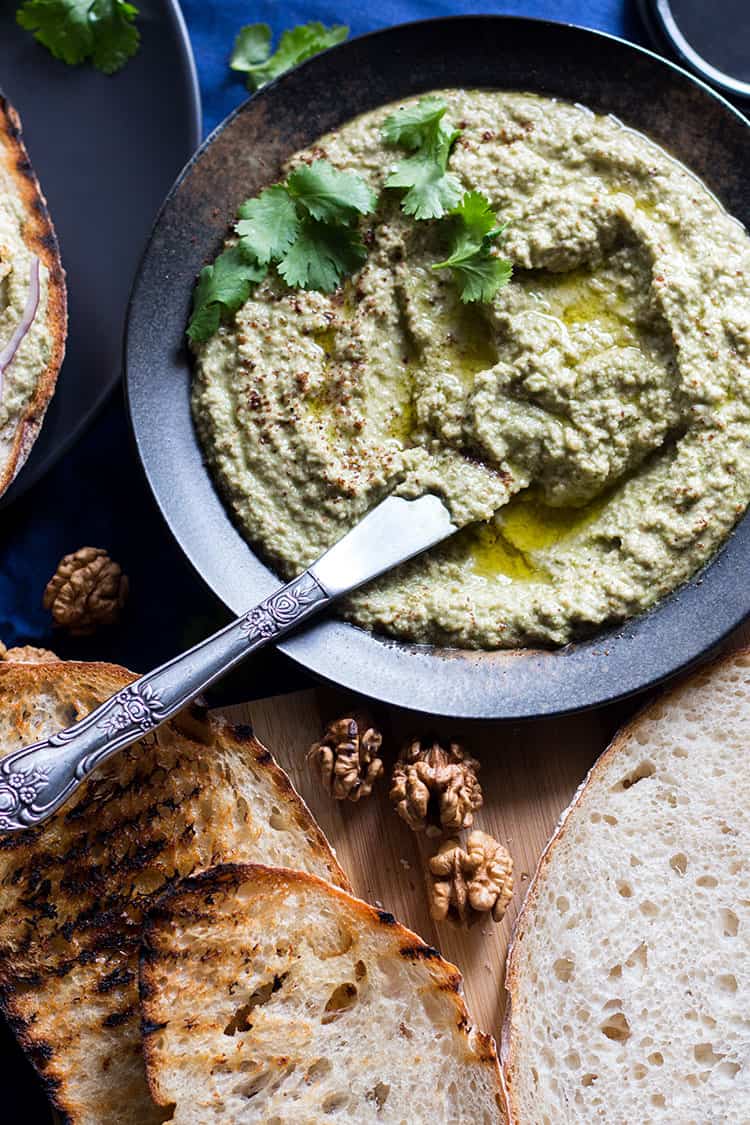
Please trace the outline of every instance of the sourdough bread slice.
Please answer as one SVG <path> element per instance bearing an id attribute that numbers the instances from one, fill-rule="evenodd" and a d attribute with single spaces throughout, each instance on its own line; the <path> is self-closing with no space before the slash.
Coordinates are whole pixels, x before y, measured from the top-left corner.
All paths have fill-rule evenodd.
<path id="1" fill-rule="evenodd" d="M 7 370 L 0 395 L 0 495 L 8 487 L 27 458 L 41 427 L 48 404 L 53 394 L 64 353 L 67 324 L 65 279 L 55 233 L 44 198 L 24 147 L 18 115 L 0 93 L 0 283 L 0 352 L 9 344 L 23 316 L 34 258 L 38 259 L 40 284 L 39 305 L 33 322 Z"/>
<path id="2" fill-rule="evenodd" d="M 192 711 L 161 727 L 158 732 L 103 764 L 73 799 L 45 827 L 0 837 L 0 1004 L 46 1084 L 50 1097 L 65 1121 L 82 1125 L 147 1125 L 165 1118 L 149 1096 L 142 1059 L 137 987 L 138 954 L 145 911 L 174 880 L 222 860 L 252 860 L 299 865 L 346 886 L 346 880 L 324 838 L 291 783 L 249 731 Z M 3 754 L 67 726 L 134 677 L 112 664 L 0 664 L 0 746 Z"/>
<path id="3" fill-rule="evenodd" d="M 620 732 L 592 770 L 546 849 L 518 920 L 507 971 L 510 1008 L 503 1035 L 502 1054 L 512 1119 L 520 1125 L 559 1125 L 584 1122 L 738 1125 L 750 1118 L 750 650 L 721 659 L 658 699 Z"/>
<path id="4" fill-rule="evenodd" d="M 493 1040 L 472 1028 L 460 992 L 460 973 L 391 916 L 314 877 L 300 872 L 259 866 L 223 865 L 183 882 L 165 894 L 148 916 L 140 969 L 145 1055 L 151 1091 L 161 1106 L 174 1105 L 174 1125 L 201 1125 L 261 1122 L 271 1125 L 311 1125 L 325 1121 L 420 1125 L 492 1125 L 505 1120 L 501 1079 Z"/>

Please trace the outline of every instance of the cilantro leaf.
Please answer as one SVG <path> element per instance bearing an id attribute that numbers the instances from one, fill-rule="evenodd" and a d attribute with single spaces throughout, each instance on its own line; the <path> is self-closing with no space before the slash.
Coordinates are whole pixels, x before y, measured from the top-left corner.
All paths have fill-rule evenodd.
<path id="1" fill-rule="evenodd" d="M 432 267 L 437 270 L 450 268 L 460 287 L 461 302 L 490 301 L 512 276 L 512 263 L 507 259 L 499 257 L 493 253 L 493 246 L 506 227 L 496 225 L 497 221 L 489 202 L 479 191 L 467 192 L 451 212 L 453 223 L 453 241 L 449 257 Z"/>
<path id="2" fill-rule="evenodd" d="M 17 12 L 17 23 L 28 31 L 57 58 L 74 66 L 90 58 L 95 67 L 107 74 L 116 72 L 138 51 L 139 33 L 134 21 L 139 9 L 124 0 L 26 0 Z"/>
<path id="3" fill-rule="evenodd" d="M 345 40 L 349 33 L 349 27 L 337 25 L 327 28 L 317 20 L 284 31 L 275 52 L 271 54 L 271 41 L 270 30 L 266 24 L 248 25 L 242 28 L 236 39 L 230 62 L 231 68 L 247 74 L 247 85 L 250 90 L 257 90 L 281 74 L 308 58 Z"/>
<path id="4" fill-rule="evenodd" d="M 187 332 L 193 343 L 206 342 L 217 330 L 223 317 L 232 316 L 248 298 L 252 284 L 262 279 L 273 262 L 288 286 L 332 292 L 345 276 L 357 270 L 365 260 L 366 251 L 355 223 L 359 215 L 369 212 L 376 204 L 376 195 L 358 175 L 337 170 L 324 159 L 302 166 L 289 175 L 287 182 L 273 185 L 241 205 L 235 230 L 240 240 L 202 270 L 194 292 L 192 313 Z"/>
<path id="5" fill-rule="evenodd" d="M 462 186 L 458 180 L 444 169 L 429 156 L 415 155 L 399 163 L 386 181 L 386 187 L 408 189 L 402 200 L 402 210 L 418 220 L 440 218 L 455 206 L 462 196 Z"/>
<path id="6" fill-rule="evenodd" d="M 272 35 L 270 25 L 263 23 L 257 23 L 242 27 L 236 37 L 230 60 L 230 67 L 235 70 L 245 72 L 254 65 L 266 62 L 271 53 L 271 45 Z"/>
<path id="7" fill-rule="evenodd" d="M 412 150 L 420 148 L 439 125 L 447 110 L 447 103 L 437 95 L 429 95 L 421 98 L 416 106 L 402 106 L 386 119 L 382 128 L 382 139 L 387 144 L 400 146 Z"/>
<path id="8" fill-rule="evenodd" d="M 266 275 L 267 268 L 248 258 L 239 244 L 223 251 L 212 264 L 202 268 L 194 293 L 192 312 L 187 333 L 192 342 L 205 342 L 216 332 L 223 316 L 229 316 L 235 313 L 249 297 L 251 284 L 258 282 Z"/>
<path id="9" fill-rule="evenodd" d="M 457 230 L 458 238 L 474 245 L 481 242 L 485 236 L 492 238 L 504 228 L 497 228 L 496 232 L 497 219 L 489 201 L 481 192 L 475 190 L 465 193 L 459 203 L 454 208 L 451 214 L 461 220 Z"/>
<path id="10" fill-rule="evenodd" d="M 368 214 L 376 207 L 377 197 L 362 178 L 353 173 L 339 171 L 326 160 L 320 159 L 309 165 L 303 164 L 296 168 L 288 177 L 287 186 L 290 196 L 299 202 L 314 219 L 329 223 L 349 223 L 359 214 Z"/>
<path id="11" fill-rule="evenodd" d="M 460 298 L 464 304 L 478 301 L 487 302 L 491 301 L 497 292 L 508 283 L 512 275 L 512 265 L 510 261 L 478 250 L 475 254 L 464 258 L 461 262 L 455 263 L 449 262 L 443 263 L 433 268 L 443 268 L 449 264 L 460 286 Z"/>
<path id="12" fill-rule="evenodd" d="M 416 106 L 400 108 L 383 123 L 382 134 L 383 142 L 403 146 L 414 154 L 396 165 L 386 180 L 387 188 L 408 189 L 402 201 L 402 210 L 420 220 L 440 218 L 459 203 L 463 190 L 459 180 L 446 170 L 452 148 L 461 131 L 454 129 L 443 120 L 448 104 L 437 96 L 426 96 Z"/>
<path id="13" fill-rule="evenodd" d="M 255 258 L 259 264 L 264 265 L 283 256 L 298 235 L 299 222 L 295 205 L 284 184 L 276 184 L 264 190 L 257 198 L 251 199 L 242 204 L 239 211 L 240 220 L 234 228 L 241 239 L 243 252 Z"/>
<path id="14" fill-rule="evenodd" d="M 356 271 L 363 263 L 366 257 L 366 250 L 357 230 L 344 226 L 332 226 L 314 219 L 304 219 L 298 237 L 278 266 L 278 271 L 289 286 L 331 292 L 336 289 L 344 277 Z"/>

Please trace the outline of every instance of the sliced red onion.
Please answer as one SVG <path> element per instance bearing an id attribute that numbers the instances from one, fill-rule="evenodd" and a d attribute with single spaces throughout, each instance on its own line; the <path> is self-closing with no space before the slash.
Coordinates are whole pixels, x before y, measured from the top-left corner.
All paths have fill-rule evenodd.
<path id="1" fill-rule="evenodd" d="M 38 309 L 40 294 L 40 265 L 38 257 L 34 256 L 31 261 L 30 270 L 29 288 L 23 315 L 6 346 L 0 352 L 0 395 L 2 395 L 4 373 L 13 360 L 24 338 L 32 325 Z"/>

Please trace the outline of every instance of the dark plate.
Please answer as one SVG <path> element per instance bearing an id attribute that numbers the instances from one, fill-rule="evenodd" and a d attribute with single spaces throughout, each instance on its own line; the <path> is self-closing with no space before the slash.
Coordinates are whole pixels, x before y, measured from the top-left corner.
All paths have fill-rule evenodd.
<path id="1" fill-rule="evenodd" d="M 69 332 L 65 362 L 40 435 L 27 462 L 1 502 L 10 503 L 46 472 L 82 431 L 120 377 L 124 310 L 142 247 L 166 191 L 201 138 L 200 102 L 190 44 L 176 0 L 145 0 L 140 5 L 141 49 L 122 71 L 109 78 L 86 65 L 75 69 L 55 59 L 15 22 L 16 3 L 0 4 L 0 85 L 21 116 L 25 142 L 50 207 L 68 277 Z"/>
<path id="2" fill-rule="evenodd" d="M 559 96 L 614 115 L 651 135 L 694 169 L 737 217 L 750 224 L 750 127 L 740 113 L 691 76 L 647 51 L 600 33 L 548 22 L 492 16 L 442 19 L 401 26 L 354 40 L 304 64 L 243 105 L 217 129 L 183 173 L 160 214 L 133 290 L 126 340 L 127 391 L 137 444 L 150 484 L 168 524 L 194 566 L 225 603 L 239 614 L 278 584 L 235 529 L 203 463 L 189 411 L 190 368 L 182 341 L 195 274 L 218 250 L 240 202 L 277 178 L 286 157 L 356 114 L 417 92 L 451 86 L 505 87 Z M 746 579 L 750 537 L 750 518 L 746 518 L 703 574 L 643 616 L 587 642 L 556 651 L 472 652 L 418 647 L 371 635 L 346 623 L 328 619 L 283 644 L 283 650 L 315 674 L 375 698 L 417 710 L 454 716 L 521 718 L 566 712 L 610 701 L 652 685 L 703 656 L 750 612 L 750 584 Z"/>

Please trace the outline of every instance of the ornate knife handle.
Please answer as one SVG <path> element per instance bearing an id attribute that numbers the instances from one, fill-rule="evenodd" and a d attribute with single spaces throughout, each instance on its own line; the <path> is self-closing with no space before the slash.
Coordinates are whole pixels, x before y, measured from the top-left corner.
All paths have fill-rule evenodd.
<path id="1" fill-rule="evenodd" d="M 306 618 L 324 608 L 332 598 L 308 570 L 241 617 L 200 644 L 130 684 L 71 727 L 0 759 L 0 831 L 14 831 L 37 825 L 49 818 L 100 763 L 122 748 L 147 734 L 190 702 L 198 694 L 252 652 L 290 631 Z"/>

